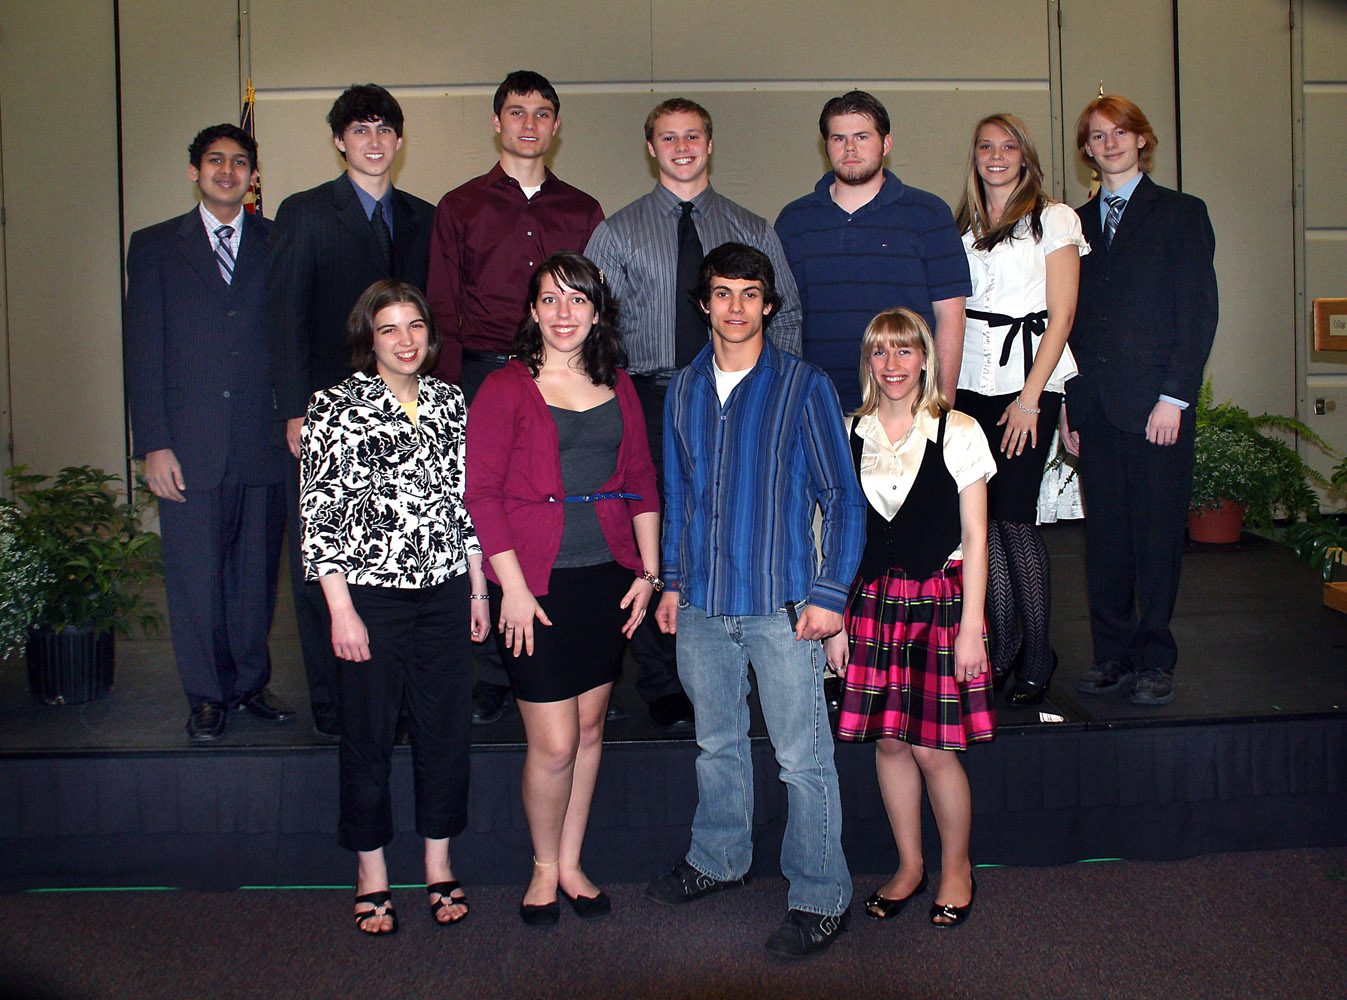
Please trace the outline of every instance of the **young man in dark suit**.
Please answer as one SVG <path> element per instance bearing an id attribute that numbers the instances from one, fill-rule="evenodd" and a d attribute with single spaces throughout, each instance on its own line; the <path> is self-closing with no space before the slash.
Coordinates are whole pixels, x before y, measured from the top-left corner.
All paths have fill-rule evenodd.
<path id="1" fill-rule="evenodd" d="M 124 334 L 127 391 L 137 457 L 144 457 L 146 481 L 159 500 L 166 588 L 175 659 L 191 709 L 186 731 L 195 742 L 213 741 L 224 733 L 228 709 L 237 705 L 268 721 L 286 721 L 295 714 L 267 691 L 270 669 L 267 639 L 273 615 L 284 512 L 285 452 L 271 444 L 274 413 L 266 328 L 266 257 L 271 223 L 243 211 L 242 204 L 256 170 L 257 143 L 237 126 L 224 124 L 201 130 L 189 147 L 189 175 L 201 192 L 200 204 L 184 215 L 133 233 L 128 253 Z"/>
<path id="2" fill-rule="evenodd" d="M 1080 474 L 1086 510 L 1086 563 L 1095 659 L 1077 685 L 1087 695 L 1119 691 L 1137 705 L 1154 706 L 1172 702 L 1177 648 L 1170 626 L 1177 591 L 1194 458 L 1194 410 L 1218 318 L 1213 231 L 1202 200 L 1155 184 L 1148 176 L 1157 142 L 1149 123 L 1135 103 L 1110 95 L 1090 102 L 1077 122 L 1077 143 L 1083 160 L 1099 174 L 1101 191 L 1078 210 L 1092 252 L 1082 259 L 1078 310 L 1070 342 L 1081 373 L 1067 383 L 1067 404 L 1062 423 L 1067 449 L 1080 455 Z"/>
<path id="3" fill-rule="evenodd" d="M 278 411 L 290 452 L 298 459 L 304 414 L 312 392 L 334 386 L 353 372 L 344 333 L 348 314 L 361 293 L 374 281 L 392 277 L 426 288 L 433 206 L 392 186 L 392 166 L 403 141 L 403 115 L 397 100 L 382 87 L 367 84 L 350 87 L 335 101 L 327 117 L 335 146 L 347 164 L 343 176 L 287 198 L 278 211 L 271 243 L 269 274 L 269 333 Z M 325 601 L 317 584 L 305 584 L 299 552 L 298 467 L 295 463 L 287 476 L 289 541 L 287 547 L 295 606 L 316 731 L 329 739 L 338 737 L 335 666 Z"/>

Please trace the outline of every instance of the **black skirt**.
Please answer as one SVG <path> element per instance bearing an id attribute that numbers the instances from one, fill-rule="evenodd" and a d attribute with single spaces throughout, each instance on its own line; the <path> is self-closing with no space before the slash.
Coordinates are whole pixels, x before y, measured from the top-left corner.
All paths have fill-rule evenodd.
<path id="1" fill-rule="evenodd" d="M 492 582 L 489 587 L 492 621 L 502 658 L 517 699 L 530 702 L 553 702 L 575 697 L 598 686 L 616 681 L 620 675 L 625 636 L 620 631 L 630 612 L 618 606 L 636 574 L 614 561 L 591 566 L 551 570 L 549 593 L 536 599 L 552 623 L 551 627 L 534 621 L 534 655 L 513 656 L 498 629 L 502 590 Z"/>
<path id="2" fill-rule="evenodd" d="M 984 431 L 996 463 L 996 473 L 987 484 L 989 519 L 1017 523 L 1036 524 L 1039 494 L 1052 436 L 1056 431 L 1063 395 L 1053 392 L 1041 392 L 1037 422 L 1037 446 L 1027 447 L 1021 454 L 1008 457 L 999 448 L 1006 426 L 996 424 L 1018 393 L 994 396 L 986 396 L 967 389 L 959 389 L 956 396 L 955 409 L 973 417 Z"/>

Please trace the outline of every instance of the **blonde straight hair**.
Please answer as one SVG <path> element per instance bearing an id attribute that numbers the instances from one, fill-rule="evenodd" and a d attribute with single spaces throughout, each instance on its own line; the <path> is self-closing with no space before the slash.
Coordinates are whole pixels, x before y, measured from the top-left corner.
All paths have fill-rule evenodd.
<path id="1" fill-rule="evenodd" d="M 1024 122 L 1008 112 L 988 115 L 977 123 L 970 146 L 964 190 L 955 217 L 960 234 L 972 232 L 975 250 L 988 251 L 1004 240 L 1013 238 L 1014 228 L 1027 216 L 1035 243 L 1042 238 L 1041 211 L 1051 202 L 1042 192 L 1043 174 L 1034 142 Z M 978 140 L 982 130 L 988 126 L 1000 128 L 1010 135 L 1021 151 L 1022 165 L 1020 176 L 1001 217 L 994 225 L 990 224 L 983 183 L 976 166 Z"/>
<path id="2" fill-rule="evenodd" d="M 924 360 L 920 390 L 911 408 L 914 415 L 924 408 L 930 416 L 937 417 L 951 407 L 939 389 L 939 363 L 930 329 L 921 316 L 907 308 L 891 308 L 876 315 L 868 324 L 862 339 L 859 373 L 862 401 L 860 407 L 852 414 L 858 418 L 875 412 L 878 408 L 881 392 L 870 366 L 870 358 L 877 347 L 919 348 Z"/>

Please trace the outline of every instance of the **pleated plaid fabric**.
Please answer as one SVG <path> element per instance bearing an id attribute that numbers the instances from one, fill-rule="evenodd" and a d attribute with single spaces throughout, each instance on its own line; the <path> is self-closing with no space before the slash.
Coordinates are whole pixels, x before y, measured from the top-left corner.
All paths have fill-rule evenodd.
<path id="1" fill-rule="evenodd" d="M 934 749 L 963 750 L 971 743 L 994 737 L 995 719 L 990 670 L 974 682 L 961 684 L 955 681 L 954 641 L 962 613 L 962 561 L 949 561 L 942 570 L 926 580 L 912 580 L 896 568 L 868 585 L 858 579 L 851 592 L 845 623 L 852 643 L 837 731 L 839 740 L 866 741 L 887 737 Z"/>

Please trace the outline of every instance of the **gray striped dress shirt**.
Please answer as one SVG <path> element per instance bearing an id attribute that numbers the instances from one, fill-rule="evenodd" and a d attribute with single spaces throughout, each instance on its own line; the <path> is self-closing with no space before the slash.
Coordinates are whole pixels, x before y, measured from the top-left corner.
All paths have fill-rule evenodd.
<path id="1" fill-rule="evenodd" d="M 681 198 L 658 183 L 653 191 L 623 208 L 597 226 L 584 253 L 602 270 L 607 284 L 619 301 L 620 325 L 631 372 L 651 374 L 673 371 L 675 360 L 675 283 Z M 779 349 L 798 355 L 801 350 L 801 310 L 796 284 L 776 233 L 766 221 L 708 187 L 693 198 L 693 220 L 705 253 L 726 242 L 740 242 L 763 251 L 771 260 L 781 304 L 766 330 L 768 336 Z"/>

